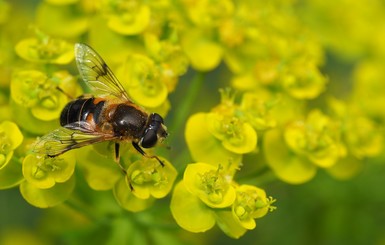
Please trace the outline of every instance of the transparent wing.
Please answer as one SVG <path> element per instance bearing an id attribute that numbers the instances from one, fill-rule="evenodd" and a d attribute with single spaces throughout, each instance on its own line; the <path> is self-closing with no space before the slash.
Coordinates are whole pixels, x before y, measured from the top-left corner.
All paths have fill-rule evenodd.
<path id="1" fill-rule="evenodd" d="M 80 74 L 85 83 L 91 87 L 95 92 L 96 94 L 105 95 L 112 95 L 117 98 L 126 100 L 132 102 L 127 93 L 121 84 L 104 61 L 98 53 L 89 46 L 85 44 L 79 43 L 75 43 L 75 55 L 78 68 Z"/>
<path id="2" fill-rule="evenodd" d="M 76 122 L 57 129 L 40 138 L 35 144 L 33 148 L 33 152 L 37 153 L 44 154 L 50 157 L 54 157 L 66 152 L 67 151 L 85 146 L 96 143 L 115 139 L 117 138 L 112 135 L 95 131 L 87 122 Z"/>

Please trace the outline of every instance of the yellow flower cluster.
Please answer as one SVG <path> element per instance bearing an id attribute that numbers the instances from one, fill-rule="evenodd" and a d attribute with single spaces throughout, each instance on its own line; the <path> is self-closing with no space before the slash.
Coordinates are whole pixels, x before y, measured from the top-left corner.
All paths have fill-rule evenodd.
<path id="1" fill-rule="evenodd" d="M 251 185 L 240 185 L 234 182 L 231 172 L 228 168 L 221 165 L 215 166 L 211 164 L 199 162 L 188 165 L 184 173 L 183 180 L 175 186 L 171 202 L 171 211 L 177 223 L 183 228 L 192 232 L 203 232 L 213 227 L 215 223 L 229 236 L 234 238 L 238 238 L 244 234 L 247 230 L 251 230 L 255 228 L 256 224 L 254 219 L 263 217 L 267 212 L 276 209 L 271 204 L 276 201 L 271 198 L 267 198 L 264 190 Z"/>
<path id="2" fill-rule="evenodd" d="M 280 180 L 290 184 L 302 184 L 314 178 L 320 168 L 339 179 L 348 179 L 359 173 L 364 161 L 384 156 L 384 135 L 381 126 L 385 120 L 384 102 L 384 18 L 380 18 L 385 10 L 379 0 L 373 0 L 371 4 L 338 0 L 332 3 L 315 0 L 301 2 L 301 8 L 292 0 L 259 1 L 249 0 L 168 0 L 152 1 L 130 0 L 37 0 L 33 12 L 18 2 L 0 0 L 0 189 L 19 187 L 21 195 L 29 204 L 42 208 L 56 206 L 64 202 L 94 218 L 102 216 L 120 216 L 115 221 L 127 220 L 120 208 L 133 212 L 149 212 L 144 216 L 129 216 L 142 227 L 149 227 L 157 215 L 154 210 L 173 218 L 180 227 L 190 232 L 205 232 L 216 225 L 231 238 L 238 238 L 256 227 L 256 220 L 274 209 L 274 200 L 260 187 L 261 173 L 270 171 Z M 168 126 L 170 150 L 159 147 L 146 153 L 159 155 L 159 161 L 141 156 L 132 146 L 122 145 L 121 169 L 113 160 L 113 141 L 71 151 L 54 158 L 32 153 L 33 142 L 39 137 L 58 128 L 61 111 L 70 100 L 92 92 L 81 82 L 74 64 L 74 43 L 87 43 L 101 54 L 132 100 L 146 111 L 160 113 Z M 334 74 L 328 59 L 336 63 L 348 63 L 351 80 Z M 341 15 L 339 10 L 351 8 L 353 14 Z M 171 193 L 171 203 L 160 201 Z M 106 208 L 88 208 L 98 206 L 99 202 Z M 355 21 L 360 18 L 365 19 L 363 23 Z M 218 91 L 222 99 L 216 99 Z"/>

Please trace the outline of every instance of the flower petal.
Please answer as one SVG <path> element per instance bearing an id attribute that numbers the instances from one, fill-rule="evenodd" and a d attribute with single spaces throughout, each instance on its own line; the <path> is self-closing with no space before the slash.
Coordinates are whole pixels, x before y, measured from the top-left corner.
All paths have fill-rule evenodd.
<path id="1" fill-rule="evenodd" d="M 178 225 L 187 230 L 191 232 L 204 232 L 212 228 L 215 224 L 215 217 L 213 211 L 208 207 L 196 196 L 190 193 L 184 186 L 183 182 L 180 182 L 175 186 L 170 205 L 172 215 L 178 224 Z"/>

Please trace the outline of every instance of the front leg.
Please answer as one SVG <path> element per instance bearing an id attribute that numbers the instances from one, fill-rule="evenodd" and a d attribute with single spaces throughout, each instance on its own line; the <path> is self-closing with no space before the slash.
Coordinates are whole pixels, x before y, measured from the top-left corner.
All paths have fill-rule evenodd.
<path id="1" fill-rule="evenodd" d="M 115 161 L 118 163 L 120 163 L 120 144 L 116 142 L 115 143 Z"/>
<path id="2" fill-rule="evenodd" d="M 124 174 L 126 175 L 127 173 L 126 169 L 121 165 L 120 160 L 120 144 L 117 142 L 115 142 L 115 160 L 118 165 Z"/>
<path id="3" fill-rule="evenodd" d="M 126 169 L 121 165 L 120 160 L 120 144 L 117 142 L 115 142 L 115 160 L 118 165 L 124 174 L 127 179 L 129 183 L 130 190 L 133 191 L 134 191 L 134 189 L 131 183 L 128 178 Z"/>
<path id="4" fill-rule="evenodd" d="M 132 144 L 137 151 L 145 157 L 150 158 L 154 158 L 160 163 L 163 168 L 164 166 L 164 164 L 157 156 L 153 155 L 148 155 L 136 142 L 132 142 Z"/>

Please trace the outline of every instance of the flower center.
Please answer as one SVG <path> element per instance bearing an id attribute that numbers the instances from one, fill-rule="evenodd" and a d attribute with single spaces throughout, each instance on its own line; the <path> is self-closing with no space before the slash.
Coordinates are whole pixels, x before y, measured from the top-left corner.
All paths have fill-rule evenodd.
<path id="1" fill-rule="evenodd" d="M 41 159 L 32 170 L 33 172 L 33 176 L 37 179 L 41 179 L 43 178 L 48 174 L 46 173 L 60 171 L 62 170 L 61 164 L 64 163 L 64 160 L 59 158 L 49 158 L 47 159 Z"/>
<path id="2" fill-rule="evenodd" d="M 214 203 L 221 203 L 223 200 L 224 194 L 226 191 L 229 185 L 224 176 L 220 173 L 221 167 L 219 167 L 217 171 L 212 170 L 198 175 L 200 179 L 200 189 L 204 191 L 208 197 L 209 200 Z"/>
<path id="3" fill-rule="evenodd" d="M 12 147 L 10 141 L 8 137 L 5 133 L 6 132 L 0 132 L 0 154 L 4 154 L 5 155 L 9 153 L 12 149 Z"/>

